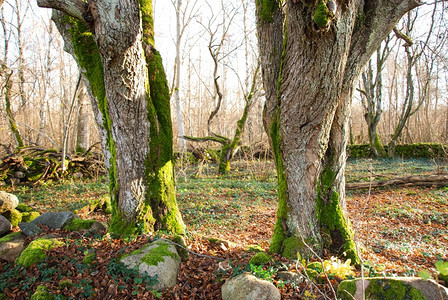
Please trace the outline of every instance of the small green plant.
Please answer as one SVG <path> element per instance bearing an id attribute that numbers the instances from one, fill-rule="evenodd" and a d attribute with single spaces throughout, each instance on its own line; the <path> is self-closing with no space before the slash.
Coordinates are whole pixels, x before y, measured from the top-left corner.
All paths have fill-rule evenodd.
<path id="1" fill-rule="evenodd" d="M 264 269 L 263 266 L 258 266 L 250 264 L 250 270 L 253 275 L 263 280 L 272 281 L 275 273 L 276 273 L 277 270 L 275 268 L 271 267 Z"/>

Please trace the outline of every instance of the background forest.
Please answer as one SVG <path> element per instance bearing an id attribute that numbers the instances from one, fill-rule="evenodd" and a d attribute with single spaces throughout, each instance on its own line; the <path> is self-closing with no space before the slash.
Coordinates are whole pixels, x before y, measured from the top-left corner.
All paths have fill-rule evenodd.
<path id="1" fill-rule="evenodd" d="M 254 94 L 250 102 L 242 144 L 251 148 L 269 148 L 262 124 L 263 92 L 257 71 L 257 51 L 253 1 L 244 0 L 207 3 L 203 1 L 178 1 L 155 1 L 156 43 L 163 57 L 172 95 L 172 109 L 174 136 L 206 137 L 212 133 L 231 138 L 246 106 L 248 93 L 253 88 Z M 63 49 L 61 37 L 50 21 L 49 11 L 36 7 L 34 1 L 5 1 L 2 8 L 1 29 L 2 90 L 1 95 L 0 143 L 12 149 L 17 146 L 14 130 L 20 135 L 23 145 L 48 147 L 60 150 L 65 147 L 68 154 L 95 145 L 99 151 L 98 138 L 89 99 L 82 85 L 77 87 L 79 72 L 73 60 Z M 352 105 L 350 143 L 361 144 L 368 143 L 373 130 L 377 132 L 381 144 L 426 143 L 446 143 L 448 136 L 447 32 L 446 3 L 426 5 L 410 12 L 400 22 L 372 58 L 361 78 Z M 220 143 L 199 144 L 179 138 L 175 140 L 175 150 L 200 147 L 217 148 Z"/>

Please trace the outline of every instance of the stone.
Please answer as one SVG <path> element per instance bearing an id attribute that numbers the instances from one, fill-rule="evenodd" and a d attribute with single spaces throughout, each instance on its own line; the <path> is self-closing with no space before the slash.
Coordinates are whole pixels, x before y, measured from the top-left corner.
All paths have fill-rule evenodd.
<path id="1" fill-rule="evenodd" d="M 18 206 L 19 202 L 18 198 L 14 195 L 3 191 L 0 191 L 0 213 L 3 213 L 11 210 L 16 208 Z"/>
<path id="2" fill-rule="evenodd" d="M 144 275 L 146 272 L 148 276 L 157 276 L 157 282 L 152 288 L 159 291 L 168 287 L 172 287 L 176 284 L 178 271 L 179 269 L 181 260 L 173 243 L 165 239 L 160 239 L 123 257 L 121 260 L 129 269 L 133 269 L 137 267 L 140 274 Z"/>
<path id="3" fill-rule="evenodd" d="M 30 222 L 31 223 L 37 225 L 44 225 L 54 230 L 59 229 L 61 229 L 78 216 L 76 216 L 76 215 L 71 212 L 48 212 L 41 215 Z"/>
<path id="4" fill-rule="evenodd" d="M 362 299 L 364 298 L 362 294 L 364 293 L 366 299 L 387 299 L 402 300 L 407 299 L 411 300 L 416 299 L 448 299 L 448 289 L 432 280 L 427 280 L 416 277 L 382 277 L 384 278 L 378 277 L 374 278 L 365 278 L 363 283 L 362 279 L 348 280 L 341 282 L 338 288 L 338 299 Z"/>
<path id="5" fill-rule="evenodd" d="M 298 284 L 302 283 L 305 279 L 306 278 L 302 275 L 295 272 L 287 271 L 279 271 L 277 274 L 277 278 L 280 280 L 293 283 Z"/>
<path id="6" fill-rule="evenodd" d="M 5 236 L 0 239 L 0 259 L 10 262 L 14 262 L 18 258 L 25 248 L 26 236 L 20 232 L 16 232 Z"/>
<path id="7" fill-rule="evenodd" d="M 16 264 L 23 265 L 21 266 L 28 267 L 42 261 L 46 258 L 47 253 L 46 252 L 56 247 L 63 246 L 64 244 L 63 242 L 51 237 L 52 236 L 46 236 L 48 237 L 43 237 L 35 240 L 31 242 L 28 246 L 20 255 L 16 260 Z"/>
<path id="8" fill-rule="evenodd" d="M 272 260 L 271 256 L 270 256 L 264 252 L 258 252 L 250 259 L 249 263 L 256 266 L 260 266 L 265 264 Z"/>
<path id="9" fill-rule="evenodd" d="M 34 238 L 33 237 L 40 234 L 43 232 L 42 229 L 35 224 L 31 223 L 19 223 L 18 225 L 21 230 L 26 236 Z"/>
<path id="10" fill-rule="evenodd" d="M 47 287 L 43 285 L 39 285 L 33 295 L 31 296 L 31 300 L 53 300 L 57 298 L 52 294 L 49 292 Z"/>
<path id="11" fill-rule="evenodd" d="M 256 278 L 255 276 L 248 274 L 241 274 L 231 279 L 224 284 L 221 291 L 223 300 L 281 300 L 281 295 L 278 289 L 270 282 Z"/>
<path id="12" fill-rule="evenodd" d="M 0 215 L 0 237 L 1 237 L 8 233 L 8 232 L 12 230 L 12 225 L 10 221 L 4 217 L 5 216 Z"/>
<path id="13" fill-rule="evenodd" d="M 78 180 L 82 179 L 83 175 L 83 173 L 79 172 L 74 172 L 76 173 L 72 173 L 74 174 L 72 175 L 74 179 Z"/>
<path id="14" fill-rule="evenodd" d="M 97 221 L 93 220 L 86 220 L 79 218 L 75 218 L 67 224 L 63 229 L 71 232 L 76 231 L 82 234 L 85 234 L 91 236 L 101 236 L 107 233 L 107 228 L 101 223 Z"/>
<path id="15" fill-rule="evenodd" d="M 14 177 L 20 179 L 22 179 L 26 177 L 26 173 L 21 171 L 17 171 L 14 173 Z"/>

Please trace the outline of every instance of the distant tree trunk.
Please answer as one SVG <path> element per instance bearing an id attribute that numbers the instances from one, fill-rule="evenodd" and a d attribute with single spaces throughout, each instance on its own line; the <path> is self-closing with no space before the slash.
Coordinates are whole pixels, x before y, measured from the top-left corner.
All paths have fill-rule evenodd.
<path id="1" fill-rule="evenodd" d="M 12 91 L 12 86 L 13 84 L 12 79 L 13 71 L 8 68 L 6 64 L 8 60 L 9 48 L 9 43 L 6 32 L 6 26 L 4 18 L 2 18 L 1 23 L 5 38 L 4 43 L 4 54 L 3 61 L 0 61 L 1 67 L 1 74 L 4 79 L 4 86 L 0 87 L 0 88 L 4 90 L 5 104 L 5 109 L 8 120 L 10 127 L 12 133 L 16 142 L 17 147 L 23 147 L 24 145 L 22 137 L 19 130 L 11 107 Z"/>
<path id="2" fill-rule="evenodd" d="M 110 231 L 115 234 L 128 235 L 151 232 L 161 229 L 180 233 L 184 231 L 184 227 L 175 198 L 173 158 L 172 131 L 169 97 L 169 90 L 160 55 L 154 48 L 154 33 L 151 0 L 140 1 L 96 0 L 85 6 L 82 2 L 38 0 L 39 6 L 53 8 L 62 12 L 54 15 L 54 19 L 66 43 L 67 49 L 71 49 L 88 83 L 89 92 L 94 98 L 94 110 L 97 114 L 96 119 L 99 123 L 106 163 L 109 169 L 110 189 L 113 210 L 110 223 Z"/>
<path id="3" fill-rule="evenodd" d="M 89 147 L 90 133 L 90 129 L 89 106 L 89 101 L 87 97 L 88 96 L 85 92 L 85 88 L 83 87 L 79 90 L 78 100 L 79 110 L 77 124 L 76 152 L 83 153 L 87 151 Z"/>
<path id="4" fill-rule="evenodd" d="M 308 246 L 319 254 L 325 253 L 351 258 L 353 263 L 359 263 L 351 229 L 345 213 L 345 151 L 348 135 L 348 119 L 354 84 L 370 57 L 403 14 L 420 3 L 412 0 L 346 1 L 312 1 L 288 0 L 282 5 L 277 0 L 257 0 L 257 24 L 266 100 L 264 122 L 275 157 L 278 181 L 279 204 L 276 223 L 269 250 L 296 260 L 298 252 L 307 257 L 311 255 Z"/>
<path id="5" fill-rule="evenodd" d="M 365 112 L 364 116 L 367 123 L 371 155 L 374 157 L 384 157 L 387 155 L 379 137 L 377 128 L 382 116 L 382 90 L 383 86 L 382 79 L 382 73 L 387 59 L 390 52 L 389 45 L 390 38 L 387 38 L 384 44 L 384 48 L 380 46 L 376 51 L 375 72 L 372 62 L 372 58 L 369 62 L 368 65 L 362 74 L 362 88 L 357 90 L 361 93 L 362 104 Z"/>

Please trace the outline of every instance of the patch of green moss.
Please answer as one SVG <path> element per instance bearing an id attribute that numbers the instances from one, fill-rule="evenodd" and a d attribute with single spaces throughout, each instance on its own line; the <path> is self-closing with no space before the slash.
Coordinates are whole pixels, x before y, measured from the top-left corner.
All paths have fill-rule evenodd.
<path id="1" fill-rule="evenodd" d="M 353 296 L 355 295 L 357 289 L 355 280 L 345 280 L 340 283 L 338 287 L 337 292 L 338 299 L 345 300 L 354 300 Z"/>
<path id="2" fill-rule="evenodd" d="M 95 253 L 91 253 L 86 255 L 85 256 L 83 259 L 83 263 L 86 264 L 92 264 L 96 257 L 96 254 Z"/>
<path id="3" fill-rule="evenodd" d="M 253 256 L 250 260 L 249 262 L 250 264 L 258 266 L 263 265 L 272 260 L 272 257 L 267 254 L 263 252 L 259 252 Z"/>
<path id="4" fill-rule="evenodd" d="M 1 238 L 0 239 L 0 244 L 11 241 L 15 236 L 18 236 L 23 234 L 20 232 L 15 232 L 10 234 L 9 234 Z"/>
<path id="5" fill-rule="evenodd" d="M 58 288 L 62 290 L 62 289 L 67 288 L 69 288 L 73 286 L 73 281 L 69 279 L 65 280 L 61 280 L 59 283 Z"/>
<path id="6" fill-rule="evenodd" d="M 46 255 L 45 251 L 49 250 L 56 247 L 63 246 L 64 244 L 63 242 L 55 239 L 49 239 L 42 238 L 32 241 L 16 260 L 16 264 L 19 264 L 25 267 L 28 267 L 32 265 L 45 259 Z"/>
<path id="7" fill-rule="evenodd" d="M 271 253 L 282 253 L 284 247 L 283 245 L 285 240 L 290 234 L 285 226 L 290 209 L 288 205 L 288 198 L 286 178 L 281 150 L 280 117 L 279 109 L 280 105 L 280 90 L 282 79 L 283 62 L 286 54 L 287 33 L 286 26 L 286 21 L 283 40 L 283 47 L 280 66 L 278 82 L 277 83 L 277 110 L 271 124 L 270 133 L 275 162 L 276 166 L 278 186 L 278 195 L 279 199 L 277 211 L 277 217 L 274 229 L 274 233 L 271 240 L 269 251 Z M 293 256 L 297 256 L 297 252 Z"/>
<path id="8" fill-rule="evenodd" d="M 330 250 L 330 252 L 340 256 L 344 256 L 352 261 L 353 264 L 359 264 L 360 262 L 353 239 L 354 234 L 352 232 L 350 224 L 345 217 L 341 206 L 339 202 L 339 195 L 334 189 L 334 183 L 337 175 L 327 166 L 322 173 L 317 187 L 316 214 L 324 238 L 323 243 L 323 248 Z"/>
<path id="9" fill-rule="evenodd" d="M 173 151 L 173 138 L 170 105 L 170 97 L 168 85 L 160 53 L 154 50 L 151 56 L 146 57 L 147 61 L 149 83 L 148 112 L 148 119 L 150 123 L 150 150 L 146 158 L 145 163 L 146 180 L 150 188 L 147 193 L 146 204 L 146 209 L 137 217 L 148 221 L 152 218 L 155 229 L 158 230 L 162 229 L 174 233 L 181 234 L 186 230 L 175 197 L 174 167 L 172 162 L 174 158 Z M 152 209 L 152 215 L 147 214 Z"/>
<path id="10" fill-rule="evenodd" d="M 96 222 L 95 220 L 86 220 L 79 218 L 75 218 L 64 227 L 65 230 L 72 231 L 77 231 L 83 229 L 90 229 L 92 225 L 92 224 Z"/>
<path id="11" fill-rule="evenodd" d="M 251 252 L 262 252 L 264 251 L 262 247 L 258 245 L 249 245 L 248 244 L 247 249 L 246 251 Z"/>
<path id="12" fill-rule="evenodd" d="M 172 239 L 174 243 L 179 244 L 175 246 L 178 253 L 182 259 L 183 260 L 187 259 L 189 254 L 189 253 L 186 246 L 185 240 L 184 240 L 183 236 L 179 235 L 175 235 Z"/>
<path id="13" fill-rule="evenodd" d="M 19 203 L 17 207 L 15 208 L 21 212 L 31 212 L 32 210 L 33 209 L 29 206 L 25 204 L 21 203 Z"/>
<path id="14" fill-rule="evenodd" d="M 282 251 L 282 256 L 289 259 L 294 260 L 298 259 L 298 257 L 297 253 L 300 252 L 303 257 L 303 255 L 304 243 L 303 243 L 301 238 L 296 236 L 290 236 L 292 237 L 285 238 L 283 242 Z"/>
<path id="15" fill-rule="evenodd" d="M 34 294 L 31 296 L 31 300 L 51 300 L 56 299 L 54 295 L 53 295 L 49 292 L 47 287 L 42 285 L 39 285 L 36 290 Z"/>
<path id="16" fill-rule="evenodd" d="M 22 215 L 22 222 L 26 223 L 31 221 L 40 216 L 40 213 L 36 212 L 37 211 L 34 211 L 30 212 L 23 212 Z"/>
<path id="17" fill-rule="evenodd" d="M 9 220 L 12 225 L 12 226 L 16 227 L 21 221 L 22 223 L 22 214 L 19 210 L 15 209 L 13 209 L 3 213 L 3 215 L 4 217 Z"/>
<path id="18" fill-rule="evenodd" d="M 156 241 L 156 242 L 152 244 L 152 245 L 156 244 L 157 246 L 150 250 L 142 257 L 141 261 L 147 263 L 145 264 L 156 266 L 161 262 L 165 262 L 164 256 L 165 257 L 170 257 L 174 259 L 175 260 L 179 260 L 180 258 L 177 253 L 174 253 L 169 250 L 170 244 L 164 241 Z"/>
<path id="19" fill-rule="evenodd" d="M 6 294 L 5 296 L 3 293 L 2 293 L 0 293 L 0 300 L 7 300 Z"/>
<path id="20" fill-rule="evenodd" d="M 396 280 L 390 279 L 370 279 L 370 284 L 366 290 L 365 293 L 367 299 L 388 299 L 403 300 L 407 299 L 412 300 L 424 300 L 426 299 L 419 290 L 411 286 L 410 284 Z"/>
<path id="21" fill-rule="evenodd" d="M 315 13 L 313 17 L 313 19 L 317 26 L 320 28 L 326 27 L 329 22 L 331 14 L 328 9 L 325 2 L 321 0 L 318 4 L 316 8 Z"/>
<path id="22" fill-rule="evenodd" d="M 258 12 L 259 18 L 263 21 L 268 23 L 272 23 L 273 21 L 273 16 L 276 10 L 280 9 L 280 4 L 281 4 L 279 0 L 256 0 L 256 4 Z"/>

